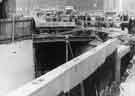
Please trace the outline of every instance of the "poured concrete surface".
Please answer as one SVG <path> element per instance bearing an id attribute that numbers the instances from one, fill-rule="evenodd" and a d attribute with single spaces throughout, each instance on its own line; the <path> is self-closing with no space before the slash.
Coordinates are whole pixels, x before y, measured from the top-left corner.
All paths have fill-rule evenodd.
<path id="1" fill-rule="evenodd" d="M 34 65 L 32 45 L 32 40 L 26 40 L 24 41 L 20 41 L 15 43 L 9 44 L 1 44 L 0 47 L 0 96 L 4 96 L 2 95 L 12 90 L 17 88 L 31 80 L 34 79 Z"/>
<path id="2" fill-rule="evenodd" d="M 94 73 L 95 70 L 105 62 L 106 58 L 110 55 L 116 50 L 117 46 L 116 47 L 118 40 L 116 39 L 111 39 L 113 40 L 109 40 L 99 46 L 88 51 L 81 55 L 66 63 L 53 70 L 31 82 L 29 82 L 29 83 L 6 95 L 7 96 L 46 96 L 57 96 L 59 93 L 64 92 L 68 92 L 68 91 L 76 86 L 84 80 L 93 73 Z"/>

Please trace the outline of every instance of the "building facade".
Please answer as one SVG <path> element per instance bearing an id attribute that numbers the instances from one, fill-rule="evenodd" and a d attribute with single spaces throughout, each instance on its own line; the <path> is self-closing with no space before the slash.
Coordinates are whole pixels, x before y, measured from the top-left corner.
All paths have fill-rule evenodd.
<path id="1" fill-rule="evenodd" d="M 83 11 L 96 10 L 101 10 L 110 11 L 114 10 L 119 11 L 123 11 L 128 10 L 126 11 L 134 12 L 135 8 L 134 3 L 135 5 L 135 0 L 8 0 L 8 8 L 6 8 L 9 12 L 7 13 L 22 12 L 24 14 L 30 14 L 31 10 L 35 9 L 36 8 L 59 8 L 65 6 L 74 6 L 77 10 L 81 11 L 85 12 Z"/>

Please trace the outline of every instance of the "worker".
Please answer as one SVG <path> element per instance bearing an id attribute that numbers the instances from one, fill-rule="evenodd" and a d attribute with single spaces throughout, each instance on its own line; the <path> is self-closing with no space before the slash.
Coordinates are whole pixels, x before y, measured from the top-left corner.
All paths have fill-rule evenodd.
<path id="1" fill-rule="evenodd" d="M 135 18 L 133 16 L 129 19 L 128 30 L 129 34 L 135 34 Z"/>
<path id="2" fill-rule="evenodd" d="M 120 18 L 120 19 L 122 22 L 120 26 L 121 26 L 121 30 L 123 30 L 124 31 L 126 27 L 128 30 L 128 22 L 129 18 L 128 14 L 123 14 Z"/>

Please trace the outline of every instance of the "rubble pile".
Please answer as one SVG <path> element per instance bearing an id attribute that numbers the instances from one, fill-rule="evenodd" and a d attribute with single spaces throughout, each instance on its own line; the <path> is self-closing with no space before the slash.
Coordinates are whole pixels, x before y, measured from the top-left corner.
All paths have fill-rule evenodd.
<path id="1" fill-rule="evenodd" d="M 130 63 L 123 77 L 122 78 L 122 83 L 120 85 L 120 96 L 134 96 L 135 92 L 134 89 L 135 91 L 135 56 L 134 56 L 131 62 L 131 65 Z"/>
<path id="2" fill-rule="evenodd" d="M 135 95 L 135 56 L 133 56 L 133 59 L 129 62 L 131 63 L 127 65 L 127 68 L 123 75 L 121 77 L 121 81 L 119 83 L 114 81 L 113 83 L 112 81 L 112 84 L 108 86 L 104 89 L 100 91 L 99 96 L 135 96 L 134 93 Z"/>
<path id="3" fill-rule="evenodd" d="M 113 83 L 109 86 L 108 86 L 99 93 L 99 96 L 118 96 L 120 93 L 119 83 L 118 83 L 114 81 L 115 82 L 111 82 Z"/>

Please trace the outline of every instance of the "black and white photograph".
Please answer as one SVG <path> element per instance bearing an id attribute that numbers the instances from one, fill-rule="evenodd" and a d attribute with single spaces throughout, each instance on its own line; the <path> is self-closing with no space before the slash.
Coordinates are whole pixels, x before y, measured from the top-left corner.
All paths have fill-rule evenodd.
<path id="1" fill-rule="evenodd" d="M 135 96 L 135 0 L 0 0 L 0 96 Z"/>

